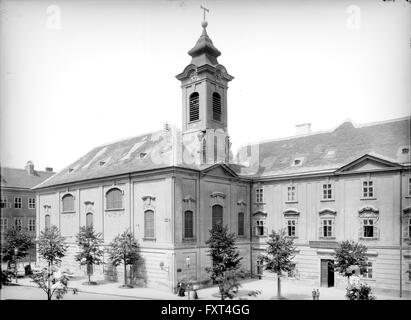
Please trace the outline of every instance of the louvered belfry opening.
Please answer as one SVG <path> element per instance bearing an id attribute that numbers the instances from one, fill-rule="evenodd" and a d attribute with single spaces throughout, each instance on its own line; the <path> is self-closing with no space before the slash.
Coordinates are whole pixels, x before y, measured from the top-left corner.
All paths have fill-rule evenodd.
<path id="1" fill-rule="evenodd" d="M 196 92 L 195 92 L 191 94 L 189 100 L 189 122 L 199 120 L 199 94 Z"/>
<path id="2" fill-rule="evenodd" d="M 221 97 L 218 93 L 214 92 L 213 95 L 213 119 L 219 121 L 221 121 Z"/>

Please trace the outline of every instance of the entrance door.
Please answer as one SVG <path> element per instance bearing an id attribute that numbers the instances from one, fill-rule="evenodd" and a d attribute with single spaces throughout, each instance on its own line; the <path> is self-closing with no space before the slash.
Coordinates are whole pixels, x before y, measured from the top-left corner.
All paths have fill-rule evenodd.
<path id="1" fill-rule="evenodd" d="M 334 285 L 334 271 L 332 267 L 332 264 L 333 260 L 325 259 L 321 259 L 321 271 L 320 269 L 321 275 L 320 273 L 321 281 L 321 286 L 324 287 L 333 287 Z"/>

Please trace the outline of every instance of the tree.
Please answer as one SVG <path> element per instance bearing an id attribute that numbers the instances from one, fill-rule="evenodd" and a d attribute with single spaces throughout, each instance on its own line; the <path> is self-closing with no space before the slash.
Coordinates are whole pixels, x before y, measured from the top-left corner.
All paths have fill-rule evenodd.
<path id="1" fill-rule="evenodd" d="M 339 243 L 338 247 L 335 251 L 335 261 L 333 265 L 334 269 L 344 276 L 348 276 L 347 277 L 349 283 L 349 278 L 352 274 L 352 268 L 357 265 L 360 271 L 365 273 L 367 265 L 367 255 L 366 257 L 367 247 L 363 244 L 354 242 L 354 241 L 347 240 Z"/>
<path id="2" fill-rule="evenodd" d="M 116 236 L 110 244 L 108 250 L 109 258 L 114 267 L 116 267 L 122 263 L 124 266 L 124 287 L 130 287 L 133 285 L 127 285 L 127 265 L 134 266 L 140 262 L 141 258 L 139 252 L 139 246 L 134 236 L 130 231 L 127 230 L 117 236 Z M 130 283 L 132 278 L 131 275 L 132 268 L 130 268 Z"/>
<path id="3" fill-rule="evenodd" d="M 47 294 L 47 299 L 50 300 L 55 296 L 57 300 L 61 300 L 68 291 L 70 289 L 72 290 L 73 294 L 77 293 L 77 288 L 69 288 L 68 286 L 69 276 L 65 273 L 61 273 L 58 269 L 57 271 L 53 270 L 50 273 L 50 268 L 44 268 L 39 272 L 35 272 L 30 276 L 35 283 Z"/>
<path id="4" fill-rule="evenodd" d="M 38 242 L 38 252 L 41 258 L 47 261 L 48 267 L 39 272 L 35 273 L 31 276 L 32 280 L 44 291 L 46 292 L 48 300 L 51 300 L 55 293 L 57 299 L 62 299 L 67 290 L 68 276 L 62 273 L 53 266 L 60 262 L 65 255 L 67 248 L 67 246 L 64 241 L 64 237 L 61 236 L 57 227 L 54 225 L 41 232 Z M 73 290 L 74 294 L 75 290 Z"/>
<path id="5" fill-rule="evenodd" d="M 96 233 L 93 226 L 88 227 L 84 226 L 81 227 L 79 232 L 76 236 L 76 240 L 79 247 L 80 251 L 75 257 L 76 261 L 79 261 L 81 265 L 87 265 L 88 284 L 92 284 L 91 281 L 91 277 L 93 270 L 94 265 L 99 265 L 103 263 L 103 259 L 104 251 L 100 248 L 103 242 L 102 233 Z"/>
<path id="6" fill-rule="evenodd" d="M 228 233 L 228 227 L 223 227 L 217 223 L 210 231 L 210 237 L 206 242 L 209 248 L 208 254 L 211 258 L 212 262 L 212 267 L 205 268 L 209 274 L 211 279 L 218 284 L 221 300 L 227 298 L 232 299 L 236 294 L 240 285 L 237 279 L 244 276 L 244 272 L 239 270 L 241 265 L 241 260 L 243 259 L 240 255 L 235 245 L 236 237 L 234 233 Z"/>
<path id="7" fill-rule="evenodd" d="M 3 261 L 6 262 L 12 262 L 16 263 L 17 260 L 23 258 L 28 255 L 28 250 L 33 246 L 33 242 L 31 236 L 24 230 L 18 230 L 15 228 L 11 228 L 6 231 L 5 238 L 5 244 L 2 249 Z"/>
<path id="8" fill-rule="evenodd" d="M 293 242 L 292 238 L 286 237 L 285 228 L 276 232 L 273 229 L 267 241 L 266 253 L 258 258 L 265 263 L 265 269 L 277 274 L 277 297 L 281 299 L 281 276 L 283 271 L 286 272 L 291 271 L 292 267 L 292 260 L 294 257 L 295 247 L 293 246 Z"/>

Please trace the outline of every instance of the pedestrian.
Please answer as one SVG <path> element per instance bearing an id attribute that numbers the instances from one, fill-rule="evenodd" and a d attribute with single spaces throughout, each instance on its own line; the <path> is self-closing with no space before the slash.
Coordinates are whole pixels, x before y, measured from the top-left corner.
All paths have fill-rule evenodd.
<path id="1" fill-rule="evenodd" d="M 180 281 L 179 286 L 178 296 L 183 297 L 185 296 L 185 290 L 184 286 L 182 282 L 181 283 Z"/>
<path id="2" fill-rule="evenodd" d="M 319 300 L 320 294 L 320 292 L 318 288 L 317 287 L 316 294 L 316 300 Z"/>
<path id="3" fill-rule="evenodd" d="M 312 296 L 313 300 L 316 300 L 316 297 L 317 293 L 315 289 L 315 287 L 312 292 Z"/>

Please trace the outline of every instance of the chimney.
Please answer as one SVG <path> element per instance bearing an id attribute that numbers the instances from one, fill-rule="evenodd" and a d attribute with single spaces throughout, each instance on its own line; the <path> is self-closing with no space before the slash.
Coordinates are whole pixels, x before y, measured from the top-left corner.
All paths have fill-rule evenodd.
<path id="1" fill-rule="evenodd" d="M 26 164 L 25 168 L 28 174 L 30 175 L 34 175 L 34 165 L 32 161 L 28 161 Z"/>
<path id="2" fill-rule="evenodd" d="M 46 167 L 45 170 L 47 172 L 53 172 L 53 168 L 51 167 Z"/>
<path id="3" fill-rule="evenodd" d="M 311 123 L 305 123 L 294 126 L 296 127 L 296 135 L 301 135 L 311 133 Z"/>

